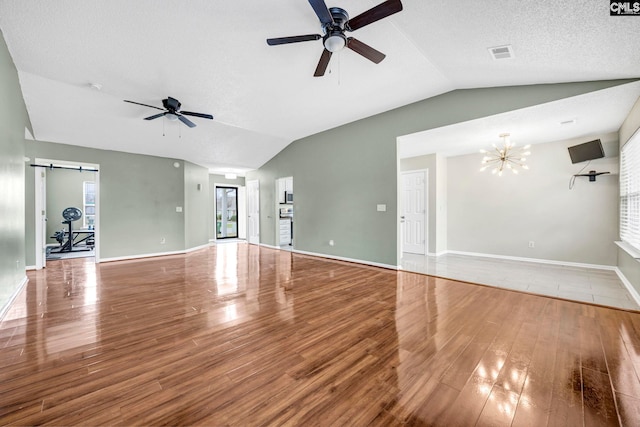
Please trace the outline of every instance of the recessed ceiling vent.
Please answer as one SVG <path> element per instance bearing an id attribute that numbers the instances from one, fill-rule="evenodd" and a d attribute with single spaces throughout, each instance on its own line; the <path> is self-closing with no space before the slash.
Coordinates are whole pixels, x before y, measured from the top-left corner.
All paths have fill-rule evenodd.
<path id="1" fill-rule="evenodd" d="M 494 60 L 507 59 L 514 58 L 513 49 L 511 45 L 506 45 L 504 46 L 500 46 L 488 48 L 491 55 Z"/>

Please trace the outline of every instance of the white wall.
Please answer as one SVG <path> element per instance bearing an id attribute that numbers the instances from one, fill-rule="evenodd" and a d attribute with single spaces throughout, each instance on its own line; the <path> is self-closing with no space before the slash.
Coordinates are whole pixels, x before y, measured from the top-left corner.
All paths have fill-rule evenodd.
<path id="1" fill-rule="evenodd" d="M 448 204 L 448 250 L 602 265 L 617 265 L 617 251 L 614 242 L 617 238 L 618 222 L 618 147 L 617 132 L 572 140 L 533 145 L 528 162 L 531 169 L 518 175 L 508 172 L 500 178 L 487 171 L 479 172 L 482 154 L 474 154 L 448 158 L 447 166 Z M 571 165 L 567 147 L 597 138 L 602 140 L 607 157 L 593 161 L 586 170 L 610 171 L 616 174 L 599 176 L 596 182 L 589 182 L 587 177 L 577 178 L 573 190 L 568 189 L 570 177 L 581 169 L 584 164 Z M 534 248 L 527 247 L 530 241 L 536 242 Z"/>
<path id="2" fill-rule="evenodd" d="M 638 293 L 640 293 L 640 260 L 634 258 L 624 250 L 618 247 L 618 267 L 632 286 L 633 286 Z M 620 137 L 620 147 L 622 148 L 636 132 L 638 132 L 640 128 L 640 98 L 639 98 L 623 123 L 619 131 Z"/>

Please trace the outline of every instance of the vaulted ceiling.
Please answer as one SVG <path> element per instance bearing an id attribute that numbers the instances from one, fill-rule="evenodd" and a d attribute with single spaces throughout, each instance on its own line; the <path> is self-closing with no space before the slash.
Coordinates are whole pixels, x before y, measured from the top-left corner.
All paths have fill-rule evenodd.
<path id="1" fill-rule="evenodd" d="M 0 27 L 16 65 L 36 139 L 53 142 L 184 159 L 208 167 L 213 172 L 243 172 L 260 167 L 293 140 L 454 89 L 629 78 L 640 78 L 640 51 L 634 42 L 640 38 L 640 16 L 610 17 L 608 1 L 588 0 L 569 5 L 549 0 L 518 2 L 503 0 L 486 1 L 402 0 L 404 10 L 350 34 L 388 56 L 378 65 L 347 49 L 333 55 L 325 77 L 312 77 L 322 51 L 322 40 L 268 47 L 266 38 L 321 33 L 320 22 L 307 0 L 254 1 L 80 0 L 0 0 Z M 591 99 L 573 99 L 544 110 L 514 112 L 518 119 L 533 126 L 538 117 L 562 112 L 557 121 L 583 113 L 569 110 L 605 100 L 610 116 L 588 132 L 605 132 L 619 124 L 640 94 L 640 85 L 632 84 L 625 90 L 612 88 Z M 180 100 L 184 110 L 214 114 L 214 120 L 192 118 L 195 128 L 163 119 L 143 121 L 158 110 L 122 102 L 128 100 L 159 106 L 168 95 Z M 340 6 L 353 17 L 381 2 L 377 0 L 328 1 L 328 7 Z M 510 44 L 514 58 L 494 60 L 488 48 Z M 453 127 L 438 138 L 454 135 L 456 140 L 472 139 L 475 130 Z M 487 136 L 504 132 L 504 124 L 494 118 L 483 124 Z M 411 153 L 420 153 L 417 144 Z"/>

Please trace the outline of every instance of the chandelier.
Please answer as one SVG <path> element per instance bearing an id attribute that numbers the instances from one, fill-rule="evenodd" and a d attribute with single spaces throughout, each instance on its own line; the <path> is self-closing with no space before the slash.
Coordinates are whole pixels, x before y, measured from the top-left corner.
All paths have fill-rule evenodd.
<path id="1" fill-rule="evenodd" d="M 510 134 L 505 133 L 499 135 L 503 140 L 503 147 L 498 147 L 493 143 L 494 150 L 489 151 L 485 150 L 480 150 L 481 153 L 485 154 L 482 161 L 483 166 L 480 170 L 481 172 L 491 167 L 492 173 L 502 177 L 503 170 L 507 169 L 511 170 L 514 174 L 518 174 L 518 168 L 525 169 L 529 169 L 526 163 L 526 156 L 531 154 L 529 151 L 530 145 L 520 148 L 515 148 L 515 144 L 511 143 L 510 138 Z"/>

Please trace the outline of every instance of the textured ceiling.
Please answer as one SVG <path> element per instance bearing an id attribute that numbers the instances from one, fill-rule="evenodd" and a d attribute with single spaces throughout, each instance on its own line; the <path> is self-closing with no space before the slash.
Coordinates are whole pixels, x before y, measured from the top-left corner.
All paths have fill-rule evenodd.
<path id="1" fill-rule="evenodd" d="M 265 38 L 321 32 L 317 18 L 306 0 L 282 0 L 277 2 L 196 0 L 184 2 L 160 0 L 112 1 L 84 0 L 0 0 L 0 26 L 17 68 L 36 139 L 55 142 L 185 159 L 207 167 L 216 172 L 242 172 L 260 167 L 293 140 L 425 98 L 459 88 L 483 87 L 640 77 L 640 52 L 632 41 L 640 37 L 640 17 L 609 17 L 608 2 L 588 0 L 570 6 L 546 0 L 533 2 L 493 1 L 439 1 L 403 0 L 404 11 L 351 33 L 356 37 L 388 55 L 378 66 L 347 49 L 333 56 L 326 77 L 312 77 L 322 50 L 321 41 L 268 47 Z M 190 129 L 178 122 L 141 120 L 155 110 L 122 102 L 126 99 L 159 106 L 168 95 L 180 100 L 185 110 L 214 114 L 215 121 L 193 118 L 198 127 Z M 327 5 L 344 7 L 352 17 L 378 4 L 380 0 L 341 0 Z M 515 53 L 514 59 L 493 61 L 486 48 L 511 43 Z M 613 108 L 620 113 L 592 132 L 606 131 L 619 122 L 628 103 L 628 96 Z M 102 84 L 101 92 L 91 88 L 90 83 Z M 519 119 L 527 122 L 526 111 Z"/>

